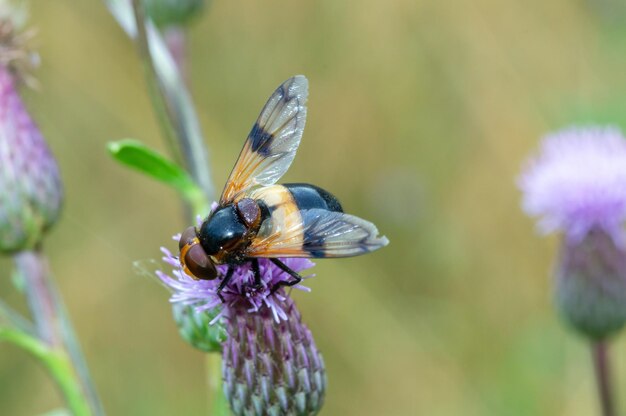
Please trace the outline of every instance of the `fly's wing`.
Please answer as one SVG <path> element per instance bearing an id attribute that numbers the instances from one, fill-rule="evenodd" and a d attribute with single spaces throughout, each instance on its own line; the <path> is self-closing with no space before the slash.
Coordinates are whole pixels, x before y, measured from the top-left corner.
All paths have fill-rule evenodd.
<path id="1" fill-rule="evenodd" d="M 389 241 L 385 236 L 378 236 L 378 231 L 375 225 L 358 217 L 340 212 L 330 211 L 322 209 L 310 209 L 292 213 L 283 219 L 269 218 L 262 226 L 256 239 L 252 241 L 248 251 L 248 257 L 305 257 L 320 258 L 349 257 L 364 254 L 378 249 L 387 245 Z"/>
<path id="2" fill-rule="evenodd" d="M 248 137 L 226 184 L 220 200 L 220 206 L 237 200 L 247 190 L 255 186 L 268 186 L 274 184 L 288 169 L 294 158 L 302 136 L 306 119 L 306 102 L 308 94 L 308 81 L 304 76 L 300 75 L 291 78 L 284 82 L 271 96 L 261 112 Z"/>

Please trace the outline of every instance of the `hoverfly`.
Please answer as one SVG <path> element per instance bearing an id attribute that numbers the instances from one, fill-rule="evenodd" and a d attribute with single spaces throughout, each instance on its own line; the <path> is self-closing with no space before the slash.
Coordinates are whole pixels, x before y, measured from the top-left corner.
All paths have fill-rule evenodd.
<path id="1" fill-rule="evenodd" d="M 288 169 L 294 158 L 302 136 L 307 112 L 308 80 L 303 76 L 295 76 L 284 82 L 270 97 L 253 127 L 226 184 L 217 206 L 202 223 L 199 229 L 190 226 L 183 233 L 179 242 L 181 266 L 186 273 L 195 279 L 215 279 L 218 275 L 215 264 L 225 264 L 229 266 L 219 285 L 217 293 L 224 302 L 221 292 L 234 274 L 235 266 L 251 261 L 255 286 L 261 286 L 258 258 L 268 258 L 293 279 L 279 282 L 271 289 L 272 293 L 284 286 L 293 286 L 301 281 L 302 277 L 279 260 L 280 257 L 330 258 L 356 256 L 378 249 L 388 244 L 388 238 L 378 236 L 378 231 L 374 224 L 352 215 L 345 214 L 339 201 L 328 192 L 314 185 L 298 183 L 280 185 L 275 183 Z"/>

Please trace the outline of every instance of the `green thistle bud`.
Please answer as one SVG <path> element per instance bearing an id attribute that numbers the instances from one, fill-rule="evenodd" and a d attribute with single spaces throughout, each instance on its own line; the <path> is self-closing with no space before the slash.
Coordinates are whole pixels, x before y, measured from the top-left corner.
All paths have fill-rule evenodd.
<path id="1" fill-rule="evenodd" d="M 174 26 L 183 26 L 189 23 L 193 17 L 201 12 L 205 4 L 204 0 L 144 0 L 146 13 L 158 27 L 162 28 Z"/>
<path id="2" fill-rule="evenodd" d="M 214 309 L 204 311 L 197 311 L 195 307 L 179 303 L 174 303 L 172 307 L 174 318 L 182 338 L 194 347 L 205 352 L 222 352 L 222 344 L 226 338 L 226 332 L 224 326 L 219 322 L 211 324 L 218 312 Z"/>
<path id="3" fill-rule="evenodd" d="M 626 250 L 617 245 L 612 237 L 604 231 L 593 229 L 579 242 L 565 240 L 556 277 L 556 291 L 555 295 L 557 306 L 566 321 L 583 334 L 594 339 L 602 339 L 620 330 L 626 322 Z"/>
<path id="4" fill-rule="evenodd" d="M 315 345 L 311 333 L 303 323 L 292 299 L 287 297 L 282 306 L 288 318 L 278 322 L 268 306 L 254 313 L 250 313 L 244 306 L 230 308 L 227 323 L 228 338 L 224 345 L 223 364 L 224 390 L 234 415 L 313 415 L 318 413 L 322 406 L 326 387 L 326 378 L 323 360 Z"/>

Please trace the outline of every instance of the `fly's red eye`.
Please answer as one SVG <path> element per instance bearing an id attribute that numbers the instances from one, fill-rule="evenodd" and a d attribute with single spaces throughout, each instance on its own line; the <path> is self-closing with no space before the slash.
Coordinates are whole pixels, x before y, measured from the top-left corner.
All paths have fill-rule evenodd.
<path id="1" fill-rule="evenodd" d="M 184 259 L 184 263 L 186 267 L 196 279 L 211 280 L 217 278 L 217 271 L 213 263 L 209 257 L 204 251 L 201 245 L 195 244 L 189 248 L 185 254 Z"/>
<path id="2" fill-rule="evenodd" d="M 193 227 L 188 227 L 182 234 L 180 239 L 179 242 L 179 248 L 181 251 L 183 247 L 188 244 L 192 244 L 194 239 L 197 237 L 195 228 Z"/>

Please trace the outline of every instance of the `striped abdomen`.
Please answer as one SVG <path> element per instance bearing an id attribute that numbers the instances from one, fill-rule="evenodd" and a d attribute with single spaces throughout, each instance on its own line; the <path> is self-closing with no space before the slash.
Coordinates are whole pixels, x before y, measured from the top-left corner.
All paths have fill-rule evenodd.
<path id="1" fill-rule="evenodd" d="M 331 194 L 323 189 L 313 185 L 301 183 L 294 183 L 292 184 L 286 184 L 282 185 L 289 191 L 295 203 L 300 210 L 319 208 L 331 211 L 343 212 L 341 205 L 337 199 Z"/>
<path id="2" fill-rule="evenodd" d="M 303 253 L 307 251 L 315 257 L 322 257 L 319 253 L 307 250 L 305 242 L 305 230 L 308 226 L 307 219 L 302 217 L 302 211 L 317 209 L 336 212 L 343 212 L 341 205 L 337 199 L 330 193 L 314 185 L 298 183 L 293 184 L 277 185 L 260 188 L 252 193 L 251 197 L 263 203 L 262 211 L 264 212 L 264 224 L 259 232 L 259 237 L 281 235 L 287 239 L 290 246 L 299 246 L 299 251 Z"/>
<path id="3" fill-rule="evenodd" d="M 252 192 L 249 197 L 257 201 L 263 213 L 263 221 L 255 237 L 247 248 L 245 253 L 249 257 L 349 257 L 367 253 L 387 245 L 389 241 L 384 237 L 379 237 L 377 228 L 372 223 L 355 216 L 343 213 L 341 205 L 331 194 L 315 186 L 304 184 L 290 184 L 286 185 L 275 185 L 259 188 Z"/>

